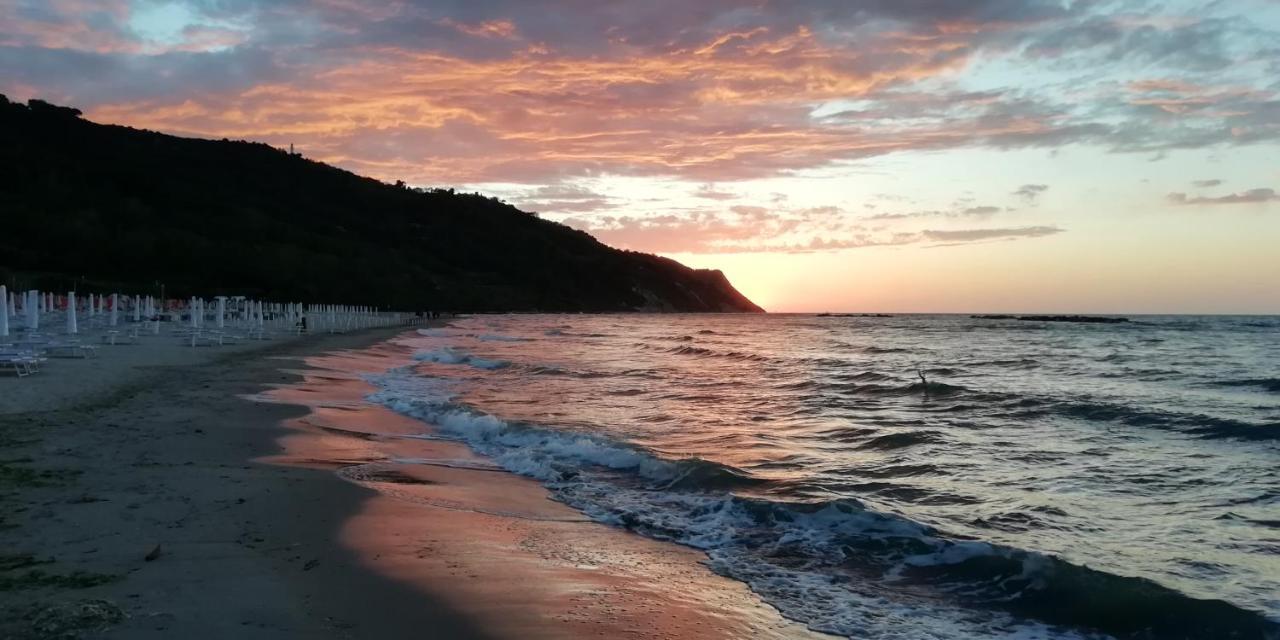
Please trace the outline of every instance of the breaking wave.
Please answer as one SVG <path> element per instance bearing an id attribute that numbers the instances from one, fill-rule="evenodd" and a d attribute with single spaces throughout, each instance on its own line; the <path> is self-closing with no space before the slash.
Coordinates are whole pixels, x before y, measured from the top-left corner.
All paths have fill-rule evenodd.
<path id="1" fill-rule="evenodd" d="M 442 433 L 462 441 L 510 471 L 542 481 L 557 498 L 598 521 L 705 551 L 712 570 L 742 581 L 784 613 L 820 631 L 850 636 L 887 638 L 1004 637 L 1264 638 L 1280 632 L 1280 626 L 1264 617 L 1222 601 L 1192 598 L 1148 580 L 1112 574 L 1067 562 L 1054 556 L 979 540 L 959 538 L 897 514 L 878 511 L 850 498 L 809 501 L 782 501 L 767 498 L 772 483 L 740 469 L 701 459 L 667 459 L 643 448 L 599 435 L 510 422 L 457 403 L 442 380 L 422 378 L 405 368 L 369 378 L 379 389 L 370 399 L 436 426 Z M 890 450 L 943 440 L 940 432 L 920 431 L 876 436 L 859 448 Z M 469 357 L 448 351 L 426 358 L 456 359 Z"/>

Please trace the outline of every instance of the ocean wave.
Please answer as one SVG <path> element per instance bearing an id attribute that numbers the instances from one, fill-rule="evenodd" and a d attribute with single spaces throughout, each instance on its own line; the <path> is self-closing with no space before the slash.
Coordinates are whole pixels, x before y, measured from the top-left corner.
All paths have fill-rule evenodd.
<path id="1" fill-rule="evenodd" d="M 380 389 L 370 399 L 432 424 L 511 471 L 540 480 L 561 500 L 596 520 L 705 551 L 713 570 L 744 582 L 788 616 L 806 622 L 812 629 L 850 636 L 886 638 L 999 637 L 1093 637 L 1099 634 L 1149 638 L 1263 638 L 1280 631 L 1280 627 L 1262 616 L 1220 601 L 1194 599 L 1145 579 L 1125 577 L 1080 566 L 1049 555 L 978 540 L 958 539 L 897 514 L 879 512 L 849 497 L 808 503 L 767 500 L 753 492 L 767 482 L 739 469 L 701 459 L 668 460 L 642 448 L 604 437 L 508 422 L 455 403 L 439 383 L 400 371 L 370 378 Z M 874 440 L 896 449 L 941 438 L 938 432 L 914 432 L 879 436 Z M 1055 629 L 1051 625 L 1068 625 L 1078 631 Z"/>
<path id="2" fill-rule="evenodd" d="M 830 378 L 838 381 L 847 383 L 852 382 L 863 382 L 894 381 L 898 379 L 892 376 L 871 371 L 857 371 L 859 372 L 843 373 L 831 375 Z"/>
<path id="3" fill-rule="evenodd" d="M 508 361 L 487 359 L 471 355 L 461 351 L 450 348 L 443 348 L 432 350 L 420 351 L 413 354 L 413 359 L 422 362 L 430 362 L 442 364 L 459 364 L 489 370 L 502 368 L 510 365 Z"/>
<path id="4" fill-rule="evenodd" d="M 1040 417 L 1046 415 L 1058 415 L 1093 422 L 1112 422 L 1137 427 L 1162 428 L 1175 430 L 1206 439 L 1233 439 L 1257 441 L 1280 441 L 1280 423 L 1253 423 L 1233 419 L 1186 413 L 1180 413 L 1149 410 L 1113 403 L 1069 400 L 1065 401 L 1048 401 L 1035 408 L 1016 411 L 1013 415 L 1023 418 Z"/>
<path id="5" fill-rule="evenodd" d="M 869 345 L 858 348 L 859 351 L 869 354 L 885 354 L 908 353 L 912 352 L 913 350 L 904 348 L 892 347 L 882 347 L 874 345 Z"/>
<path id="6" fill-rule="evenodd" d="M 662 350 L 671 354 L 733 359 L 732 360 L 761 362 L 768 361 L 769 357 L 758 354 L 747 353 L 735 351 L 718 351 L 702 347 L 683 345 Z"/>
<path id="7" fill-rule="evenodd" d="M 910 431 L 882 435 L 874 437 L 859 444 L 856 448 L 866 450 L 890 450 L 904 448 L 922 444 L 930 444 L 944 441 L 940 433 L 933 431 Z"/>
<path id="8" fill-rule="evenodd" d="M 475 337 L 480 341 L 503 342 L 526 342 L 531 340 L 530 338 L 518 337 L 495 334 L 482 334 Z"/>
<path id="9" fill-rule="evenodd" d="M 959 394 L 967 394 L 975 396 L 982 396 L 995 395 L 975 391 L 963 386 L 937 382 L 913 382 L 896 384 L 856 383 L 848 383 L 832 385 L 826 385 L 829 390 L 855 395 L 911 397 L 932 398 L 953 396 Z"/>
<path id="10" fill-rule="evenodd" d="M 977 368 L 986 367 L 1009 368 L 1022 370 L 1041 367 L 1041 363 L 1034 359 L 1024 358 L 1018 359 L 980 360 L 967 361 L 963 364 Z"/>
<path id="11" fill-rule="evenodd" d="M 1275 393 L 1280 394 L 1280 378 L 1257 378 L 1253 379 L 1225 380 L 1208 383 L 1212 386 L 1240 388 L 1238 387 L 1255 388 L 1260 389 L 1269 393 Z"/>
<path id="12" fill-rule="evenodd" d="M 449 328 L 430 328 L 428 329 L 418 329 L 417 333 L 422 336 L 427 337 L 455 337 L 462 334 L 457 329 Z"/>

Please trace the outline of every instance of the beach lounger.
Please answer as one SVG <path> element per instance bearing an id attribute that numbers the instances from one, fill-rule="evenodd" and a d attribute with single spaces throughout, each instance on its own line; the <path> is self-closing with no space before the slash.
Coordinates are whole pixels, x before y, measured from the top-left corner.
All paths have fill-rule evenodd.
<path id="1" fill-rule="evenodd" d="M 221 334 L 208 334 L 196 331 L 183 341 L 191 347 L 206 346 L 222 346 L 222 338 Z"/>
<path id="2" fill-rule="evenodd" d="M 102 339 L 103 343 L 111 345 L 130 345 L 138 343 L 138 335 L 136 329 L 129 332 L 123 332 L 115 330 L 108 331 L 102 335 Z"/>
<path id="3" fill-rule="evenodd" d="M 0 370 L 6 373 L 13 372 L 19 378 L 32 374 L 26 358 L 15 355 L 8 355 L 0 354 Z"/>
<path id="4" fill-rule="evenodd" d="M 51 342 L 44 345 L 42 349 L 48 356 L 53 357 L 81 358 L 85 359 L 97 356 L 97 347 L 93 345 L 82 344 L 74 342 L 60 343 L 55 343 Z"/>
<path id="5" fill-rule="evenodd" d="M 38 372 L 41 364 L 45 360 L 32 352 L 28 352 L 5 349 L 0 349 L 0 371 L 7 372 L 11 371 L 19 377 L 23 377 Z"/>
<path id="6" fill-rule="evenodd" d="M 31 335 L 16 344 L 16 348 L 20 351 L 30 351 L 37 355 L 41 353 L 50 357 L 89 358 L 97 355 L 97 346 L 83 344 L 74 339 L 64 341 L 41 335 Z"/>

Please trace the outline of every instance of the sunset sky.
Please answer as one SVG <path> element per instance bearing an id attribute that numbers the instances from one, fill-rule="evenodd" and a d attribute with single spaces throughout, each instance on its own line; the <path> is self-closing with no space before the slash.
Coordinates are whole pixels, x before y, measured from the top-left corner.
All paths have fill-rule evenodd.
<path id="1" fill-rule="evenodd" d="M 919 311 L 1280 313 L 1280 0 L 1163 1 L 903 0 L 724 1 L 334 0 L 0 0 L 0 94 L 77 106 L 89 119 L 193 136 L 263 141 L 385 181 L 478 190 L 591 233 L 610 245 L 668 255 L 692 266 L 722 268 L 743 293 L 771 311 Z"/>

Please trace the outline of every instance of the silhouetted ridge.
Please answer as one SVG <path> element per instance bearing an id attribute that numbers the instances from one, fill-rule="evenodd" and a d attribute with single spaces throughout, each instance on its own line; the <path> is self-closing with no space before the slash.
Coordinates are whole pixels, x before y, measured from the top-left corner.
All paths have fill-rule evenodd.
<path id="1" fill-rule="evenodd" d="M 694 270 L 666 258 L 608 248 L 587 234 L 519 210 L 496 199 L 439 189 L 424 191 L 389 185 L 258 143 L 190 139 L 82 120 L 78 110 L 34 100 L 23 106 L 0 96 L 0 208 L 4 213 L 0 245 L 0 280 L 26 288 L 154 292 L 161 278 L 169 295 L 236 293 L 263 297 L 469 311 L 508 310 L 579 311 L 761 311 L 715 270 Z"/>

